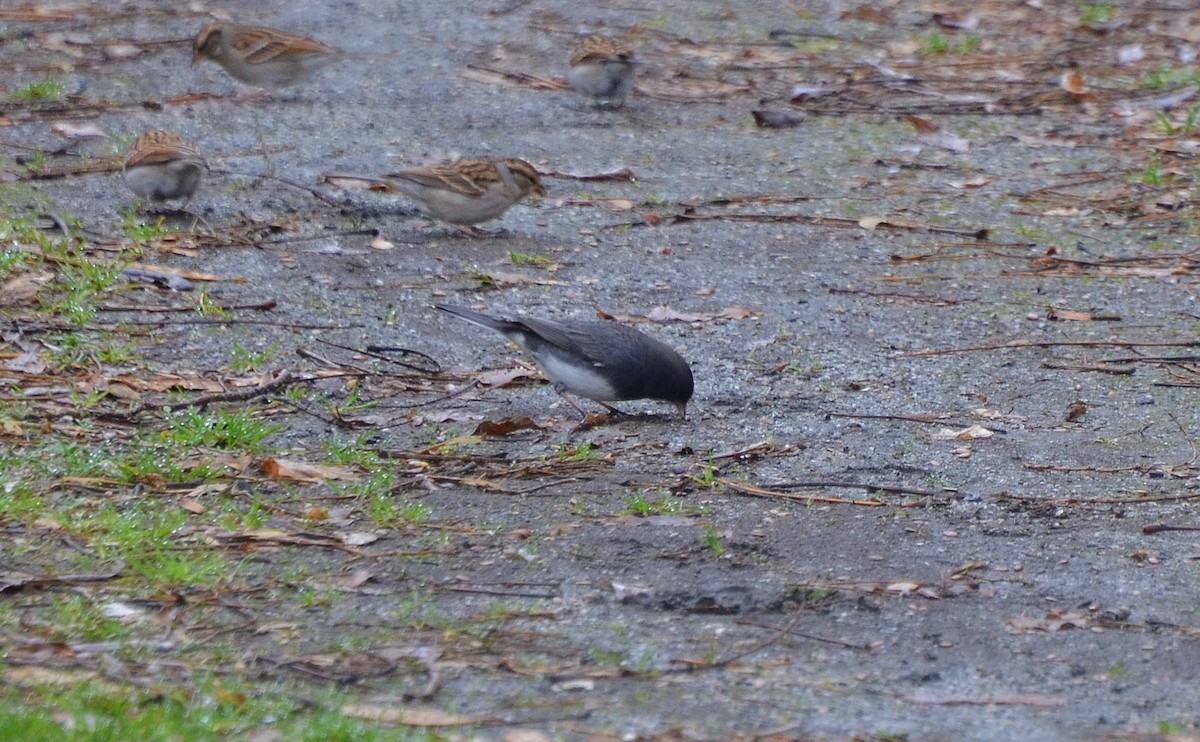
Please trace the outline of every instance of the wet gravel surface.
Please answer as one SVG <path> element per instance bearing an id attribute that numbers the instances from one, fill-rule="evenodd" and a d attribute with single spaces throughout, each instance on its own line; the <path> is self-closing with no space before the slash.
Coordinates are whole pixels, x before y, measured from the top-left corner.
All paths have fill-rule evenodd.
<path id="1" fill-rule="evenodd" d="M 147 261 L 215 274 L 207 299 L 222 304 L 275 300 L 269 324 L 164 325 L 139 347 L 141 361 L 167 371 L 226 368 L 234 343 L 253 352 L 277 346 L 275 368 L 320 369 L 291 352 L 300 348 L 391 373 L 396 367 L 324 346 L 398 345 L 424 352 L 455 373 L 418 392 L 398 376 L 371 376 L 359 388 L 370 445 L 395 454 L 396 501 L 424 504 L 441 529 L 383 528 L 366 552 L 405 554 L 366 559 L 372 580 L 296 617 L 297 635 L 247 634 L 245 653 L 331 653 L 353 635 L 362 647 L 437 643 L 444 651 L 443 686 L 431 703 L 463 713 L 506 719 L 571 739 L 591 732 L 710 739 L 776 732 L 781 738 L 1088 739 L 1200 727 L 1194 688 L 1200 678 L 1200 541 L 1193 532 L 1142 533 L 1146 523 L 1195 524 L 1197 388 L 1173 385 L 1169 368 L 1127 360 L 1134 374 L 1096 372 L 1106 358 L 1183 354 L 1187 350 L 1055 343 L 1114 340 L 1148 342 L 1197 337 L 1197 284 L 1192 270 L 1077 275 L 1036 269 L 1048 250 L 1078 260 L 1194 250 L 1190 231 L 1081 210 L 1058 214 L 1027 194 L 1083 170 L 1140 168 L 1144 149 L 1082 145 L 1121 138 L 1121 119 L 1061 105 L 1031 117 L 947 116 L 937 122 L 973 142 L 965 155 L 919 143 L 901 115 L 812 115 L 794 129 L 756 129 L 749 110 L 784 107 L 792 84 L 836 82 L 835 72 L 931 32 L 928 9 L 900 2 L 887 25 L 841 18 L 851 4 L 679 3 L 583 6 L 549 0 L 537 4 L 264 2 L 251 19 L 234 5 L 210 7 L 243 20 L 311 34 L 355 53 L 298 90 L 256 101 L 212 63 L 188 68 L 186 41 L 211 15 L 191 10 L 119 16 L 88 31 L 98 38 L 179 39 L 134 59 L 83 65 L 69 78 L 94 98 L 166 101 L 161 108 L 103 112 L 94 122 L 117 138 L 169 127 L 200 145 L 216 169 L 272 174 L 325 192 L 338 206 L 276 181 L 214 175 L 191 207 L 213 229 L 256 221 L 277 226 L 258 243 L 144 256 Z M 638 325 L 691 360 L 698 387 L 686 421 L 651 402 L 625 405 L 639 415 L 568 437 L 576 415 L 543 383 L 459 391 L 473 371 L 515 367 L 521 355 L 497 336 L 430 309 L 444 300 L 502 314 L 586 319 L 599 311 L 642 317 L 661 306 L 696 319 Z M 548 198 L 513 208 L 480 239 L 423 219 L 400 197 L 334 190 L 318 181 L 325 171 L 377 173 L 456 154 L 521 156 L 547 174 Z M 593 111 L 567 90 L 504 80 L 481 69 L 560 78 L 574 32 L 630 27 L 645 58 L 642 86 L 623 111 Z M 115 234 L 130 197 L 115 174 L 39 182 L 35 191 L 100 234 Z M 362 564 L 343 555 L 277 550 L 247 564 L 242 582 L 335 584 Z M 279 412 L 277 443 L 319 460 L 322 440 L 355 437 L 317 416 Z M 738 70 L 735 56 L 781 49 L 767 35 L 779 27 L 838 37 L 827 46 L 798 44 L 792 63 L 767 72 Z M 529 416 L 545 427 L 452 445 L 443 459 L 411 453 L 508 416 Z M 364 697 L 393 698 L 422 682 L 419 674 L 363 681 Z M 4 139 L 53 144 L 45 120 L 7 126 Z M 7 44 L 3 61 L 21 60 L 15 79 L 36 79 L 45 59 Z M 1003 12 L 983 5 L 984 38 L 1008 39 Z M 553 175 L 608 172 L 627 166 L 633 181 L 579 181 Z M 1049 320 L 1053 309 L 1117 315 L 1119 322 Z M 956 235 L 857 222 L 870 217 L 963 231 Z M 359 505 L 349 504 L 341 526 L 371 531 Z M 791 197 L 789 202 L 709 203 L 746 194 Z M 345 380 L 329 379 L 309 389 L 345 399 Z M 1140 24 L 1088 42 L 1117 48 Z M 992 432 L 988 438 L 944 439 L 974 424 Z M 563 451 L 590 442 L 593 454 L 569 462 Z M 980 189 L 950 186 L 982 173 L 991 180 Z M 734 90 L 718 96 L 696 92 L 717 80 Z M 650 516 L 632 513 L 637 499 L 660 503 Z M 169 97 L 204 91 L 220 96 L 169 103 Z M 554 267 L 518 263 L 520 255 L 544 256 Z M 1164 11 L 1162 23 L 1196 24 Z M 262 600 L 262 624 L 279 607 Z M 739 220 L 774 213 L 780 222 Z"/>

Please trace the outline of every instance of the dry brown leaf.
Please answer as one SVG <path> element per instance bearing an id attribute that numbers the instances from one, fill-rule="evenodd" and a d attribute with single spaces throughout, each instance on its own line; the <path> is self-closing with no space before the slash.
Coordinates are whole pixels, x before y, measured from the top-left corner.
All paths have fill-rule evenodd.
<path id="1" fill-rule="evenodd" d="M 1090 99 L 1095 97 L 1095 93 L 1088 90 L 1084 85 L 1081 74 L 1078 70 L 1072 69 L 1063 73 L 1060 79 L 1060 87 L 1075 99 L 1080 101 Z"/>
<path id="2" fill-rule="evenodd" d="M 911 115 L 906 117 L 916 130 L 918 141 L 931 146 L 935 146 L 956 153 L 967 153 L 970 149 L 970 142 L 966 139 L 945 130 L 926 118 Z"/>
<path id="3" fill-rule="evenodd" d="M 222 384 L 214 380 L 206 379 L 196 376 L 183 376 L 166 373 L 156 373 L 146 379 L 128 374 L 119 374 L 111 377 L 109 381 L 113 383 L 120 383 L 134 390 L 162 392 L 183 390 L 216 393 L 226 390 Z"/>
<path id="4" fill-rule="evenodd" d="M 1044 617 L 1017 616 L 1006 618 L 1004 622 L 1010 633 L 1032 633 L 1047 632 L 1051 633 L 1063 630 L 1077 628 L 1086 628 L 1087 624 L 1086 616 L 1074 613 L 1061 613 L 1057 611 L 1051 611 Z"/>
<path id="5" fill-rule="evenodd" d="M 1054 321 L 1090 321 L 1094 318 L 1091 313 L 1052 308 L 1047 313 L 1047 319 Z"/>
<path id="6" fill-rule="evenodd" d="M 510 417 L 498 420 L 486 420 L 478 424 L 473 434 L 480 436 L 503 436 L 521 430 L 541 428 L 533 419 L 527 416 L 519 417 Z"/>
<path id="7" fill-rule="evenodd" d="M 623 313 L 611 315 L 603 312 L 597 312 L 602 319 L 611 319 L 631 323 L 652 322 L 661 323 L 674 322 L 699 323 L 717 320 L 739 320 L 755 316 L 754 312 L 744 307 L 738 306 L 731 306 L 716 312 L 700 313 L 680 312 L 669 307 L 660 305 L 644 315 L 635 315 Z"/>
<path id="8" fill-rule="evenodd" d="M 245 279 L 235 277 L 231 278 L 203 272 L 165 266 L 136 262 L 126 266 L 125 271 L 143 271 L 147 273 L 151 273 L 177 276 L 194 281 L 222 282 L 223 281 L 239 283 L 244 283 Z"/>
<path id="9" fill-rule="evenodd" d="M 359 587 L 375 577 L 369 570 L 359 568 L 343 579 L 337 581 L 338 585 L 344 588 L 351 589 Z"/>
<path id="10" fill-rule="evenodd" d="M 958 181 L 952 181 L 948 183 L 951 187 L 959 189 L 968 189 L 981 187 L 992 182 L 992 178 L 982 175 L 967 179 Z"/>
<path id="11" fill-rule="evenodd" d="M 465 725 L 478 723 L 487 720 L 483 717 L 462 715 L 444 711 L 438 708 L 423 706 L 413 706 L 361 704 L 345 704 L 340 709 L 343 714 L 351 717 L 384 723 L 428 727 Z"/>
<path id="12" fill-rule="evenodd" d="M 311 483 L 319 483 L 329 479 L 342 480 L 355 479 L 360 476 L 357 471 L 344 467 L 310 464 L 279 459 L 267 456 L 259 464 L 259 469 L 265 475 L 273 479 Z"/>
<path id="13" fill-rule="evenodd" d="M 481 385 L 498 388 L 503 388 L 520 379 L 535 378 L 533 371 L 524 367 L 514 367 L 516 368 L 500 369 L 480 372 L 474 376 Z"/>
<path id="14" fill-rule="evenodd" d="M 882 25 L 887 25 L 892 23 L 892 15 L 885 10 L 880 8 L 878 4 L 866 4 L 844 12 L 839 17 L 840 20 L 856 20 L 875 23 Z"/>
<path id="15" fill-rule="evenodd" d="M 777 110 L 752 110 L 752 115 L 758 128 L 789 128 L 796 127 L 805 122 L 806 116 L 796 112 Z"/>
<path id="16" fill-rule="evenodd" d="M 34 298 L 53 278 L 53 273 L 42 271 L 17 274 L 0 283 L 0 306 L 14 306 L 27 303 Z"/>
<path id="17" fill-rule="evenodd" d="M 989 438 L 994 436 L 993 432 L 979 425 L 972 425 L 967 428 L 958 431 L 942 428 L 931 436 L 936 440 L 963 440 Z"/>
<path id="18" fill-rule="evenodd" d="M 496 271 L 484 271 L 476 274 L 476 278 L 486 283 L 503 286 L 536 285 L 555 285 L 564 286 L 569 284 L 564 281 L 544 278 L 517 273 Z"/>
<path id="19" fill-rule="evenodd" d="M 935 12 L 932 17 L 934 22 L 938 25 L 947 28 L 957 29 L 971 31 L 975 30 L 978 26 L 979 20 L 976 15 L 955 10 L 951 11 Z"/>
<path id="20" fill-rule="evenodd" d="M 44 361 L 33 351 L 27 351 L 9 359 L 0 362 L 0 369 L 28 374 L 41 374 L 45 371 L 47 367 Z M 30 391 L 26 387 L 25 394 L 30 396 Z"/>
<path id="21" fill-rule="evenodd" d="M 1066 422 L 1074 422 L 1086 414 L 1088 410 L 1088 406 L 1086 402 L 1082 400 L 1076 400 L 1069 405 L 1065 418 Z"/>

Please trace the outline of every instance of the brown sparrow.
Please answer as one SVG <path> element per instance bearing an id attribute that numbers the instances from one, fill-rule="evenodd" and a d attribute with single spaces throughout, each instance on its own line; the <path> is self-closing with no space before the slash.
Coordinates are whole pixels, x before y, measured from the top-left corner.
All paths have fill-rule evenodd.
<path id="1" fill-rule="evenodd" d="M 457 225 L 472 226 L 498 217 L 531 193 L 544 196 L 546 192 L 539 173 L 530 163 L 517 158 L 490 159 L 484 158 L 463 158 L 440 164 L 407 169 L 377 177 L 329 174 L 326 179 L 348 178 L 369 181 L 387 190 L 395 190 L 414 200 L 430 215 L 442 221 Z"/>
<path id="2" fill-rule="evenodd" d="M 138 196 L 153 201 L 163 201 L 184 198 L 181 210 L 185 210 L 207 171 L 207 164 L 200 151 L 173 132 L 158 130 L 150 130 L 140 135 L 133 144 L 122 166 L 122 175 L 128 187 Z"/>
<path id="3" fill-rule="evenodd" d="M 231 76 L 244 83 L 266 88 L 284 88 L 302 82 L 313 72 L 342 54 L 341 50 L 313 39 L 265 27 L 212 23 L 202 28 L 193 41 L 192 65 L 205 58 L 215 61 Z"/>
<path id="4" fill-rule="evenodd" d="M 615 39 L 599 35 L 591 35 L 580 41 L 570 58 L 569 81 L 576 90 L 595 99 L 601 107 L 620 108 L 635 83 L 637 61 L 632 49 L 625 43 Z"/>

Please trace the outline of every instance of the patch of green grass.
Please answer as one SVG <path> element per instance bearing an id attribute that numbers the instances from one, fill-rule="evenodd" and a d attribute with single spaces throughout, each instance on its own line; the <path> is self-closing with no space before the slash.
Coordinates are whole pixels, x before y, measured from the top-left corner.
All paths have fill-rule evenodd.
<path id="1" fill-rule="evenodd" d="M 79 594 L 64 594 L 55 596 L 45 608 L 34 614 L 39 621 L 50 621 L 46 625 L 52 627 L 53 632 L 62 640 L 105 641 L 126 638 L 129 634 L 128 628 L 118 620 L 105 616 L 100 606 L 92 597 Z"/>
<path id="2" fill-rule="evenodd" d="M 352 439 L 347 441 L 342 441 L 332 438 L 326 438 L 321 442 L 322 449 L 327 459 L 332 463 L 344 465 L 352 464 L 371 468 L 380 465 L 380 455 L 366 444 L 375 434 L 371 432 L 362 432 Z"/>
<path id="3" fill-rule="evenodd" d="M 582 461 L 596 459 L 602 455 L 597 447 L 589 441 L 578 443 L 563 443 L 558 445 L 555 452 L 556 458 L 559 462 Z"/>
<path id="4" fill-rule="evenodd" d="M 1156 187 L 1161 186 L 1171 179 L 1171 175 L 1163 170 L 1162 164 L 1160 159 L 1156 154 L 1148 158 L 1142 170 L 1134 176 L 1136 180 L 1143 184 Z"/>
<path id="5" fill-rule="evenodd" d="M 701 530 L 700 539 L 709 549 L 713 555 L 719 557 L 725 552 L 725 548 L 721 542 L 719 530 L 714 523 L 704 523 Z"/>
<path id="6" fill-rule="evenodd" d="M 157 585 L 167 586 L 216 584 L 231 574 L 229 566 L 219 551 L 203 545 L 179 541 L 172 535 L 187 521 L 188 513 L 181 508 L 160 503 L 139 501 L 122 507 L 108 502 L 97 509 L 79 508 L 66 513 L 66 527 L 86 538 L 92 551 L 102 560 L 113 563 L 123 563 L 126 569 Z"/>
<path id="7" fill-rule="evenodd" d="M 512 250 L 508 250 L 508 258 L 511 263 L 515 265 L 527 265 L 537 267 L 545 268 L 554 264 L 553 260 L 547 256 L 543 255 L 538 255 Z"/>
<path id="8" fill-rule="evenodd" d="M 160 215 L 152 222 L 148 222 L 143 215 L 139 214 L 137 208 L 133 206 L 126 206 L 119 209 L 121 217 L 121 229 L 124 235 L 136 245 L 142 245 L 173 233 L 172 229 L 168 227 L 164 216 Z"/>
<path id="9" fill-rule="evenodd" d="M 705 464 L 701 465 L 695 473 L 689 476 L 696 484 L 706 487 L 711 487 L 716 485 L 720 470 L 710 461 Z"/>
<path id="10" fill-rule="evenodd" d="M 66 86 L 62 80 L 52 77 L 46 77 L 41 80 L 29 83 L 10 92 L 12 98 L 33 102 L 38 101 L 60 101 L 66 99 Z"/>
<path id="11" fill-rule="evenodd" d="M 976 31 L 971 32 L 954 41 L 949 38 L 938 30 L 934 30 L 924 36 L 921 42 L 919 53 L 928 56 L 952 53 L 962 55 L 969 55 L 976 51 L 982 38 L 981 34 Z"/>
<path id="12" fill-rule="evenodd" d="M 590 658 L 594 664 L 600 667 L 620 667 L 623 660 L 623 653 L 613 650 L 605 650 L 593 647 L 588 652 Z"/>
<path id="13" fill-rule="evenodd" d="M 422 503 L 404 499 L 398 501 L 391 493 L 377 493 L 370 496 L 364 508 L 365 513 L 372 523 L 381 527 L 400 527 L 412 524 L 418 524 L 427 520 L 431 512 L 430 507 Z"/>
<path id="14" fill-rule="evenodd" d="M 1112 19 L 1114 11 L 1113 4 L 1105 2 L 1083 4 L 1080 10 L 1080 24 L 1086 27 L 1091 27 L 1106 23 Z"/>
<path id="15" fill-rule="evenodd" d="M 208 287 L 204 285 L 200 285 L 195 292 L 195 297 L 196 305 L 195 309 L 196 313 L 203 317 L 219 318 L 227 318 L 228 312 L 222 307 L 213 301 L 209 294 Z"/>
<path id="16" fill-rule="evenodd" d="M 1134 83 L 1137 87 L 1151 89 L 1160 89 L 1174 87 L 1182 85 L 1192 85 L 1200 83 L 1200 70 L 1193 67 L 1174 68 L 1166 64 L 1162 64 L 1156 68 L 1141 75 Z"/>
<path id="17" fill-rule="evenodd" d="M 626 508 L 622 513 L 642 517 L 660 515 L 677 514 L 685 512 L 685 507 L 678 499 L 669 494 L 665 494 L 657 498 L 650 498 L 639 490 L 626 497 Z"/>
<path id="18" fill-rule="evenodd" d="M 231 341 L 229 366 L 233 371 L 243 372 L 261 368 L 264 363 L 278 352 L 278 343 L 272 343 L 262 350 L 256 352 L 248 349 L 241 345 L 235 337 Z"/>
<path id="19" fill-rule="evenodd" d="M 161 434 L 164 441 L 172 445 L 188 447 L 206 447 L 242 451 L 259 451 L 263 440 L 281 429 L 283 425 L 263 423 L 246 410 L 227 411 L 219 408 L 212 408 L 204 411 L 188 408 L 181 411 L 166 414 L 167 429 Z"/>
<path id="20" fill-rule="evenodd" d="M 59 683 L 29 681 L 0 687 L 0 739 L 28 742 L 53 742 L 138 740 L 142 742 L 204 742 L 236 739 L 275 738 L 307 742 L 431 742 L 446 739 L 427 729 L 363 720 L 343 713 L 357 698 L 338 690 L 320 691 L 283 685 L 251 686 L 233 681 L 202 678 L 195 688 L 164 688 L 160 682 L 142 689 L 68 675 Z"/>
<path id="21" fill-rule="evenodd" d="M 920 53 L 927 55 L 945 54 L 950 51 L 950 43 L 940 31 L 934 30 L 927 34 L 922 40 L 920 49 Z"/>
<path id="22" fill-rule="evenodd" d="M 1112 678 L 1129 680 L 1133 675 L 1133 671 L 1129 664 L 1123 660 L 1118 660 L 1110 665 L 1105 671 L 1105 675 Z"/>
<path id="23" fill-rule="evenodd" d="M 8 521 L 29 522 L 41 516 L 47 510 L 45 498 L 29 483 L 15 478 L 11 480 L 0 480 L 0 521 Z M 0 468 L 11 472 L 15 467 L 16 460 L 0 458 Z"/>

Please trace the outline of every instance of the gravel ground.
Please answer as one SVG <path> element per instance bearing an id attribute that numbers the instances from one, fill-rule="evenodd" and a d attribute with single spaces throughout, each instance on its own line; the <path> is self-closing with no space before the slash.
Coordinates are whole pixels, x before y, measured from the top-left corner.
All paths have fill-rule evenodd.
<path id="1" fill-rule="evenodd" d="M 370 558 L 371 589 L 346 589 L 335 603 L 297 616 L 303 639 L 249 631 L 233 638 L 250 654 L 330 652 L 352 634 L 366 647 L 441 642 L 445 663 L 436 705 L 569 739 L 594 734 L 695 738 L 1078 739 L 1200 732 L 1200 542 L 1194 532 L 1143 533 L 1147 523 L 1195 524 L 1197 400 L 1185 367 L 1136 360 L 1188 351 L 1127 343 L 1188 342 L 1198 331 L 1194 231 L 1189 226 L 1190 165 L 1155 152 L 1119 102 L 1149 94 L 1131 84 L 1200 33 L 1194 13 L 1117 9 L 1128 22 L 1101 33 L 1079 28 L 1079 9 L 993 3 L 978 6 L 980 47 L 973 55 L 919 56 L 933 32 L 958 43 L 970 32 L 935 25 L 923 4 L 890 3 L 884 22 L 843 3 L 430 3 L 262 2 L 251 19 L 235 3 L 118 14 L 84 29 L 96 39 L 176 40 L 128 60 L 75 61 L 69 83 L 93 98 L 163 103 L 102 112 L 89 120 L 118 139 L 167 127 L 200 144 L 216 168 L 284 177 L 345 203 L 333 206 L 277 181 L 215 175 L 190 207 L 211 228 L 254 222 L 276 225 L 262 241 L 147 256 L 147 261 L 216 274 L 207 296 L 220 304 L 274 300 L 273 325 L 164 326 L 138 352 L 159 370 L 221 370 L 235 342 L 253 351 L 279 344 L 278 368 L 318 369 L 290 353 L 298 348 L 351 360 L 326 346 L 399 345 L 426 353 L 457 374 L 515 367 L 521 356 L 498 337 L 430 309 L 443 300 L 502 313 L 585 319 L 597 311 L 641 317 L 663 307 L 692 320 L 639 325 L 691 360 L 698 387 L 686 421 L 653 402 L 626 405 L 638 415 L 567 438 L 575 413 L 541 383 L 461 391 L 461 379 L 423 393 L 388 375 L 362 382 L 372 445 L 396 453 L 397 498 L 423 503 L 450 534 L 437 555 Z M 457 154 L 521 156 L 547 174 L 548 198 L 515 207 L 478 239 L 421 218 L 403 198 L 321 186 L 325 171 L 377 173 Z M 256 101 L 212 63 L 187 67 L 187 41 L 212 13 L 317 36 L 355 53 L 296 91 Z M 596 111 L 554 81 L 579 30 L 624 32 L 646 59 L 639 88 L 623 111 Z M 41 181 L 36 190 L 101 235 L 119 232 L 119 208 L 133 202 L 115 174 Z M 969 100 L 992 91 L 951 84 L 953 95 L 904 95 L 982 73 L 989 64 L 1026 75 L 1010 89 L 1046 93 L 1034 116 L 981 113 Z M 255 560 L 241 579 L 252 582 L 296 570 L 315 583 L 334 583 L 359 566 L 356 560 L 280 550 Z M 891 98 L 844 94 L 859 110 L 787 105 L 793 85 L 866 86 L 909 59 L 924 67 L 888 87 Z M 530 416 L 544 428 L 461 443 L 453 460 L 416 462 L 411 452 L 509 416 Z M 930 118 L 972 143 L 964 154 L 919 141 L 896 101 L 963 108 Z M 323 437 L 351 435 L 310 415 L 290 414 L 276 442 L 318 459 Z M 0 46 L 12 87 L 42 76 L 54 53 Z M 1147 220 L 1141 210 L 1096 206 L 1104 187 L 1136 204 L 1174 193 L 1182 213 Z M 3 139 L 50 147 L 58 141 L 45 118 L 6 126 Z M 507 613 L 462 634 L 414 619 L 414 611 L 476 622 L 503 599 Z M 419 675 L 363 681 L 364 698 L 393 699 L 422 681 Z M 1069 97 L 1057 80 L 1075 62 L 1104 97 Z M 806 117 L 796 128 L 756 128 L 751 109 L 787 110 Z M 1136 178 L 1154 155 L 1178 180 L 1151 193 Z M 367 551 L 403 552 L 418 542 L 412 532 L 388 529 Z M 1141 65 L 1113 71 L 1110 59 L 1132 43 L 1149 50 Z M 592 443 L 593 457 L 553 467 L 566 443 Z M 634 180 L 579 181 L 560 176 L 631 169 Z M 1057 186 L 1083 174 L 1111 175 L 1086 193 Z M 631 515 L 630 498 L 666 503 L 648 518 Z M 40 33 L 78 29 L 65 23 L 12 25 Z M 546 256 L 553 267 L 513 264 L 519 254 Z M 264 625 L 280 610 L 264 597 L 257 609 Z M 945 439 L 976 424 L 990 437 Z M 481 738 L 502 738 L 510 727 L 482 727 Z M 318 389 L 344 396 L 339 380 Z"/>

